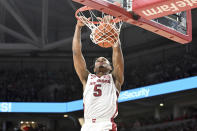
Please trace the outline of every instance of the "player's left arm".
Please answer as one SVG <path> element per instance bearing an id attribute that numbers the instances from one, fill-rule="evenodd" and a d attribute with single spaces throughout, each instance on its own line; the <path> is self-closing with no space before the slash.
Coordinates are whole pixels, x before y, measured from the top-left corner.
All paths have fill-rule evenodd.
<path id="1" fill-rule="evenodd" d="M 113 46 L 112 49 L 113 47 L 113 53 L 112 57 L 113 67 L 114 68 L 112 74 L 115 80 L 115 82 L 116 86 L 120 93 L 121 89 L 121 87 L 124 81 L 124 60 L 122 52 L 120 40 L 117 46 Z"/>

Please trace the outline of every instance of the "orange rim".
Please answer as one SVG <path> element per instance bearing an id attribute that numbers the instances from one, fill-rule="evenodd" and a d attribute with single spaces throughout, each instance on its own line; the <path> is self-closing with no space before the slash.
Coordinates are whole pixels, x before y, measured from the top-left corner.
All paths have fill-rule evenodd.
<path id="1" fill-rule="evenodd" d="M 80 8 L 75 12 L 75 16 L 79 21 L 80 19 L 78 15 L 81 11 L 82 12 L 89 10 L 96 10 L 92 8 L 87 6 L 84 6 Z M 115 23 L 117 23 L 121 21 L 120 19 L 116 18 L 115 17 L 112 21 Z M 89 23 L 98 24 L 101 22 L 93 21 L 89 21 Z"/>

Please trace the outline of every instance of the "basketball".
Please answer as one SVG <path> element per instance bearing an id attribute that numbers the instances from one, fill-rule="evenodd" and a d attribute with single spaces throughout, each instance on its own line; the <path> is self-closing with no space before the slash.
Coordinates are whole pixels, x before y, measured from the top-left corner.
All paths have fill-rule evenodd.
<path id="1" fill-rule="evenodd" d="M 100 46 L 104 48 L 108 48 L 113 46 L 115 42 L 116 43 L 118 39 L 118 35 L 119 36 L 116 30 L 113 26 L 113 25 L 105 23 L 103 23 L 99 25 L 95 30 L 93 34 L 93 38 L 96 43 Z"/>

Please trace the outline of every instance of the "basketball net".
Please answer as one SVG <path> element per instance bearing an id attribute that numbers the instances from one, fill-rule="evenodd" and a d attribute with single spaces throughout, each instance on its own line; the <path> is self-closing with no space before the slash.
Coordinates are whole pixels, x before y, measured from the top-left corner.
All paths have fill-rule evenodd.
<path id="1" fill-rule="evenodd" d="M 93 43 L 97 44 L 104 43 L 108 43 L 112 45 L 110 46 L 117 46 L 119 43 L 119 36 L 122 24 L 123 24 L 122 20 L 113 16 L 106 14 L 102 12 L 99 12 L 89 7 L 85 6 L 77 10 L 75 16 L 76 14 L 77 19 L 81 20 L 91 31 L 90 38 L 91 39 Z M 101 14 L 100 15 L 100 16 L 97 15 Z"/>

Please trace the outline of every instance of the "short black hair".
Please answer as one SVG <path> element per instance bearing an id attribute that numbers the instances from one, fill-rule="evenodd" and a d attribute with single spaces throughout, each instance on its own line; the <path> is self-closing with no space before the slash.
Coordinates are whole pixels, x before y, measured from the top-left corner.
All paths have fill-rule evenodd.
<path id="1" fill-rule="evenodd" d="M 110 66 L 112 62 L 112 59 L 109 57 L 100 56 L 105 58 L 110 62 Z M 93 59 L 94 64 L 98 58 L 99 58 L 101 57 L 97 57 Z"/>
<path id="2" fill-rule="evenodd" d="M 96 61 L 99 57 L 96 57 L 95 57 L 92 62 L 93 64 L 90 66 L 91 70 L 94 70 L 95 63 Z M 112 58 L 110 57 L 105 57 L 110 63 L 110 64 L 112 68 L 113 71 Z M 100 57 L 104 57 L 105 56 L 100 56 Z"/>

